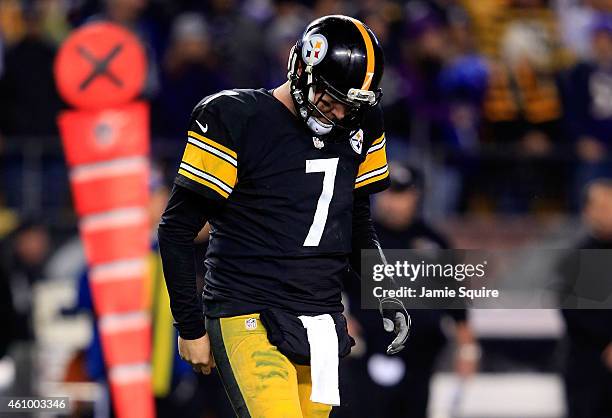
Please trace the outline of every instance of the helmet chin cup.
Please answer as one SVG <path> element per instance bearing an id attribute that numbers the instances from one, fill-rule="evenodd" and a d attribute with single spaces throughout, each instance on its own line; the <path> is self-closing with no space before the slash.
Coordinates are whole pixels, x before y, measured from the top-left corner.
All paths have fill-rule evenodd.
<path id="1" fill-rule="evenodd" d="M 329 134 L 332 131 L 333 125 L 324 124 L 316 118 L 312 116 L 307 118 L 306 123 L 308 127 L 315 135 L 320 136 Z"/>

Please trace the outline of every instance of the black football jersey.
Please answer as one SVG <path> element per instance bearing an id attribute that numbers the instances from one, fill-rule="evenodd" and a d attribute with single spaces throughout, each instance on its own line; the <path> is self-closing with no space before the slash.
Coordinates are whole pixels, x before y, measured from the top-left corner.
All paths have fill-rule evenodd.
<path id="1" fill-rule="evenodd" d="M 257 312 L 266 307 L 280 307 L 299 314 L 341 312 L 341 285 L 351 247 L 353 194 L 358 193 L 372 193 L 387 188 L 388 174 L 381 109 L 377 107 L 368 113 L 360 130 L 345 141 L 324 144 L 309 131 L 306 126 L 266 89 L 255 90 L 227 90 L 205 98 L 195 108 L 191 118 L 186 147 L 175 182 L 209 198 L 225 200 L 223 210 L 209 221 L 211 225 L 210 242 L 206 256 L 207 273 L 204 294 L 207 315 L 217 317 Z"/>

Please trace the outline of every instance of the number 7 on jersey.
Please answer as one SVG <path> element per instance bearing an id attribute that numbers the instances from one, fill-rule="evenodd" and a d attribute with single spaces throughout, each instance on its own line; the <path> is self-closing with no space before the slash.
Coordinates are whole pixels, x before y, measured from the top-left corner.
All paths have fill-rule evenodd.
<path id="1" fill-rule="evenodd" d="M 326 159 L 322 159 L 306 160 L 306 173 L 324 172 L 322 191 L 317 203 L 313 221 L 305 240 L 303 246 L 318 246 L 320 242 L 325 226 L 327 220 L 330 202 L 333 196 L 335 180 L 339 158 L 330 158 Z"/>

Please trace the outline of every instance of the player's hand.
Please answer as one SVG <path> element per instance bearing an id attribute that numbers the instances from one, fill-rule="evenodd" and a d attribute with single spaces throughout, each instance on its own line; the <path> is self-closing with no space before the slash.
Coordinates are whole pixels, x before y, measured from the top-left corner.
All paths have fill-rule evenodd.
<path id="1" fill-rule="evenodd" d="M 206 334 L 200 338 L 193 340 L 189 340 L 178 337 L 178 348 L 180 357 L 192 366 L 193 370 L 197 373 L 202 373 L 206 375 L 210 374 L 215 365 L 214 359 L 211 352 L 209 338 L 208 334 Z"/>
<path id="2" fill-rule="evenodd" d="M 404 306 L 400 300 L 395 298 L 384 298 L 380 300 L 379 309 L 383 319 L 383 324 L 385 331 L 395 333 L 396 337 L 388 347 L 386 352 L 389 356 L 398 353 L 403 349 L 408 338 L 411 324 L 411 319 Z"/>

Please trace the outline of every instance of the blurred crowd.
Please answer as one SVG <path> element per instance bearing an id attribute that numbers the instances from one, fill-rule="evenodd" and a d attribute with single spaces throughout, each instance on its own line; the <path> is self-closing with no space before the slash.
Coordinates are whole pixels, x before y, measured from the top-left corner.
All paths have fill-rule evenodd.
<path id="1" fill-rule="evenodd" d="M 36 210 L 67 205 L 65 171 L 59 150 L 56 115 L 64 105 L 54 86 L 52 65 L 59 43 L 76 27 L 91 21 L 108 20 L 121 24 L 136 33 L 146 47 L 150 66 L 143 97 L 151 102 L 155 155 L 173 170 L 184 141 L 184 132 L 190 110 L 202 97 L 225 88 L 272 88 L 285 81 L 287 52 L 305 26 L 315 16 L 337 13 L 349 14 L 363 20 L 377 33 L 386 54 L 383 100 L 390 155 L 395 159 L 412 161 L 428 174 L 427 190 L 435 190 L 427 200 L 428 215 L 433 217 L 459 213 L 552 213 L 577 210 L 581 186 L 594 178 L 610 175 L 610 135 L 612 124 L 612 3 L 608 0 L 429 0 L 392 1 L 288 0 L 212 0 L 208 2 L 155 0 L 5 0 L 0 3 L 0 125 L 4 178 L 0 193 L 4 206 Z M 35 179 L 22 174 L 32 170 L 46 173 L 38 179 L 41 189 L 55 191 L 38 199 L 24 191 Z"/>
<path id="2" fill-rule="evenodd" d="M 153 155 L 160 176 L 151 187 L 158 200 L 151 203 L 153 225 L 185 144 L 185 131 L 192 108 L 201 98 L 226 88 L 273 88 L 285 81 L 288 51 L 309 21 L 321 15 L 340 13 L 360 18 L 377 34 L 385 52 L 385 73 L 382 86 L 389 159 L 397 162 L 395 186 L 374 204 L 383 246 L 401 248 L 449 248 L 457 238 L 439 232 L 431 223 L 457 215 L 531 215 L 538 217 L 584 214 L 585 238 L 574 245 L 580 248 L 610 248 L 612 241 L 612 186 L 608 179 L 612 178 L 612 0 L 355 0 L 0 0 L 0 299 L 0 317 L 6 326 L 0 336 L 0 395 L 7 366 L 2 362 L 11 345 L 22 344 L 23 362 L 28 363 L 28 347 L 35 339 L 32 288 L 45 279 L 72 276 L 78 290 L 77 304 L 64 310 L 64 316 L 89 310 L 83 254 L 67 239 L 77 232 L 56 121 L 58 112 L 67 107 L 57 92 L 53 76 L 54 55 L 71 30 L 89 22 L 104 20 L 118 23 L 134 32 L 146 47 L 149 67 L 142 98 L 151 102 Z M 355 384 L 344 390 L 353 407 L 336 415 L 376 417 L 371 398 L 391 408 L 381 416 L 422 416 L 428 399 L 428 384 L 448 335 L 452 336 L 455 350 L 449 367 L 465 377 L 474 373 L 482 353 L 484 371 L 497 369 L 480 350 L 465 313 L 450 315 L 455 332 L 443 333 L 442 324 L 449 316 L 439 311 L 417 316 L 413 347 L 399 360 L 408 371 L 391 383 L 375 373 L 367 373 L 369 367 L 398 370 L 398 364 L 380 363 L 371 318 L 360 316 L 356 308 L 350 332 L 364 341 L 365 352 L 350 361 L 357 365 L 345 371 Z M 577 417 L 606 416 L 604 401 L 612 399 L 612 349 L 609 313 L 581 316 L 566 312 L 568 361 L 551 364 L 549 346 L 543 355 L 530 351 L 532 369 L 565 372 L 570 412 Z M 160 411 L 184 411 L 180 416 L 231 416 L 218 380 L 197 378 L 176 358 L 163 366 L 172 370 L 158 397 Z M 95 337 L 91 346 L 76 355 L 64 377 L 68 381 L 105 379 Z M 206 238 L 197 253 L 202 257 Z"/>
<path id="3" fill-rule="evenodd" d="M 76 27 L 95 20 L 111 20 L 131 29 L 145 44 L 150 64 L 144 96 L 152 105 L 152 132 L 157 157 L 173 170 L 184 139 L 185 123 L 192 108 L 202 97 L 225 88 L 271 88 L 283 82 L 288 51 L 305 26 L 313 17 L 334 13 L 350 14 L 364 20 L 378 35 L 386 54 L 383 103 L 391 158 L 412 161 L 428 174 L 427 190 L 434 190 L 426 204 L 430 218 L 457 213 L 554 213 L 577 210 L 580 188 L 593 178 L 610 175 L 610 139 L 612 123 L 612 2 L 605 0 L 470 0 L 350 1 L 213 0 L 208 2 L 153 0 L 4 0 L 0 5 L 0 134 L 3 138 L 4 180 L 0 191 L 5 207 L 36 209 L 65 206 L 68 200 L 62 156 L 37 149 L 58 149 L 56 115 L 64 105 L 55 88 L 51 66 L 59 44 Z M 43 172 L 40 189 L 55 191 L 37 200 L 22 190 L 28 186 L 20 174 L 31 169 L 23 155 L 37 156 L 35 169 Z"/>

